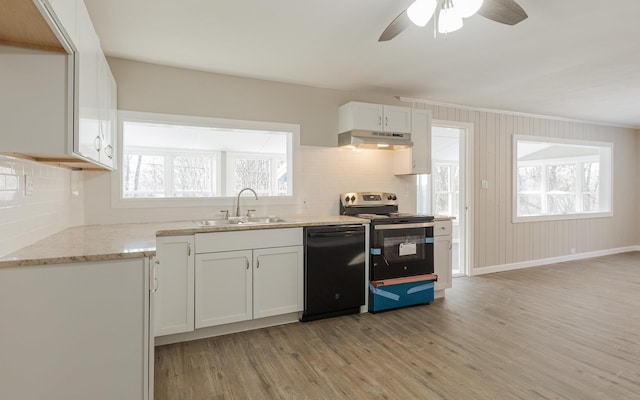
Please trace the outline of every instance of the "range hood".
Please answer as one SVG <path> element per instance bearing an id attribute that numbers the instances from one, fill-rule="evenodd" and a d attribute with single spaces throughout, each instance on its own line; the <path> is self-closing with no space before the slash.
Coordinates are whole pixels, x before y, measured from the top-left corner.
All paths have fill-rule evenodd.
<path id="1" fill-rule="evenodd" d="M 348 146 L 356 148 L 364 148 L 375 149 L 392 150 L 409 148 L 413 146 L 410 133 L 374 132 L 376 131 L 354 130 L 338 134 L 338 146 Z"/>

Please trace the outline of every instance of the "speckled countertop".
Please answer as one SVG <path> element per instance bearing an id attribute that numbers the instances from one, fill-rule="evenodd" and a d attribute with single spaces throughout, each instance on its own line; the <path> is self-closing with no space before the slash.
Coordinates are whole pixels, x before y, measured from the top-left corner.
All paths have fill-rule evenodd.
<path id="1" fill-rule="evenodd" d="M 265 224 L 237 225 L 228 225 L 199 227 L 192 221 L 105 225 L 91 225 L 69 228 L 4 257 L 0 258 L 0 268 L 5 267 L 27 266 L 68 263 L 104 261 L 146 257 L 155 255 L 157 236 L 191 235 L 197 233 L 260 229 L 271 229 L 356 223 L 369 223 L 365 219 L 343 216 L 329 216 L 307 217 L 282 217 L 288 222 Z"/>

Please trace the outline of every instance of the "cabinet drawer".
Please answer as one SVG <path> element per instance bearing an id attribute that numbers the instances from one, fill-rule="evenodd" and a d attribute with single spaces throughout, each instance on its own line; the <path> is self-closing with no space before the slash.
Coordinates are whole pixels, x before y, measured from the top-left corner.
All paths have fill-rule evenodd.
<path id="1" fill-rule="evenodd" d="M 448 220 L 444 221 L 435 221 L 434 232 L 434 236 L 443 236 L 452 235 L 452 222 L 451 220 Z"/>
<path id="2" fill-rule="evenodd" d="M 195 253 L 205 253 L 225 251 L 233 251 L 247 249 L 253 249 L 274 247 L 295 246 L 299 246 L 303 244 L 303 232 L 302 228 L 288 228 L 284 229 L 261 229 L 241 231 L 216 232 L 195 234 Z"/>

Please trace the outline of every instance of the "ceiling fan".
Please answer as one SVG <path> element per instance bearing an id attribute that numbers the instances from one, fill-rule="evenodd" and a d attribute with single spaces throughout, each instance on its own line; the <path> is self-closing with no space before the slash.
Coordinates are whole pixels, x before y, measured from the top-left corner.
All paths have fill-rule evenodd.
<path id="1" fill-rule="evenodd" d="M 438 10 L 438 32 L 443 33 L 452 32 L 462 27 L 462 18 L 470 17 L 476 13 L 490 20 L 509 25 L 515 25 L 527 18 L 527 14 L 522 7 L 513 0 L 415 0 L 412 4 L 393 20 L 378 39 L 379 42 L 391 40 L 412 25 L 425 26 Z"/>

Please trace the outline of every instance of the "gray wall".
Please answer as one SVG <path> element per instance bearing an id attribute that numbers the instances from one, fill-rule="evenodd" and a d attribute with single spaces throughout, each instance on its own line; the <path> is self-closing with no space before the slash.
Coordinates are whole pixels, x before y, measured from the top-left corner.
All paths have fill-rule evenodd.
<path id="1" fill-rule="evenodd" d="M 477 273 L 490 267 L 507 266 L 529 261 L 568 255 L 573 248 L 578 254 L 635 246 L 640 233 L 637 222 L 639 217 L 636 190 L 640 186 L 637 155 L 640 151 L 636 130 L 539 117 L 511 115 L 507 113 L 476 111 L 437 105 L 417 105 L 432 110 L 434 119 L 474 123 L 472 180 L 473 218 L 472 240 L 474 249 L 471 262 Z M 124 110 L 294 123 L 301 124 L 301 144 L 309 146 L 336 146 L 337 106 L 352 100 L 408 105 L 391 96 L 330 90 L 194 71 L 111 58 L 109 62 L 118 84 L 118 108 Z M 512 224 L 512 186 L 511 167 L 513 134 L 520 134 L 614 142 L 614 216 L 608 218 Z M 88 195 L 86 207 L 91 214 L 105 214 L 105 210 L 94 210 Z M 489 181 L 489 189 L 481 189 L 480 182 L 483 178 Z M 407 196 L 416 196 L 413 186 Z"/>
<path id="2" fill-rule="evenodd" d="M 113 58 L 109 58 L 109 63 L 118 85 L 118 108 L 122 110 L 177 114 L 234 119 L 301 124 L 301 145 L 337 146 L 337 107 L 349 101 L 357 100 L 390 104 L 407 105 L 391 96 L 367 95 L 288 84 L 168 67 Z"/>

